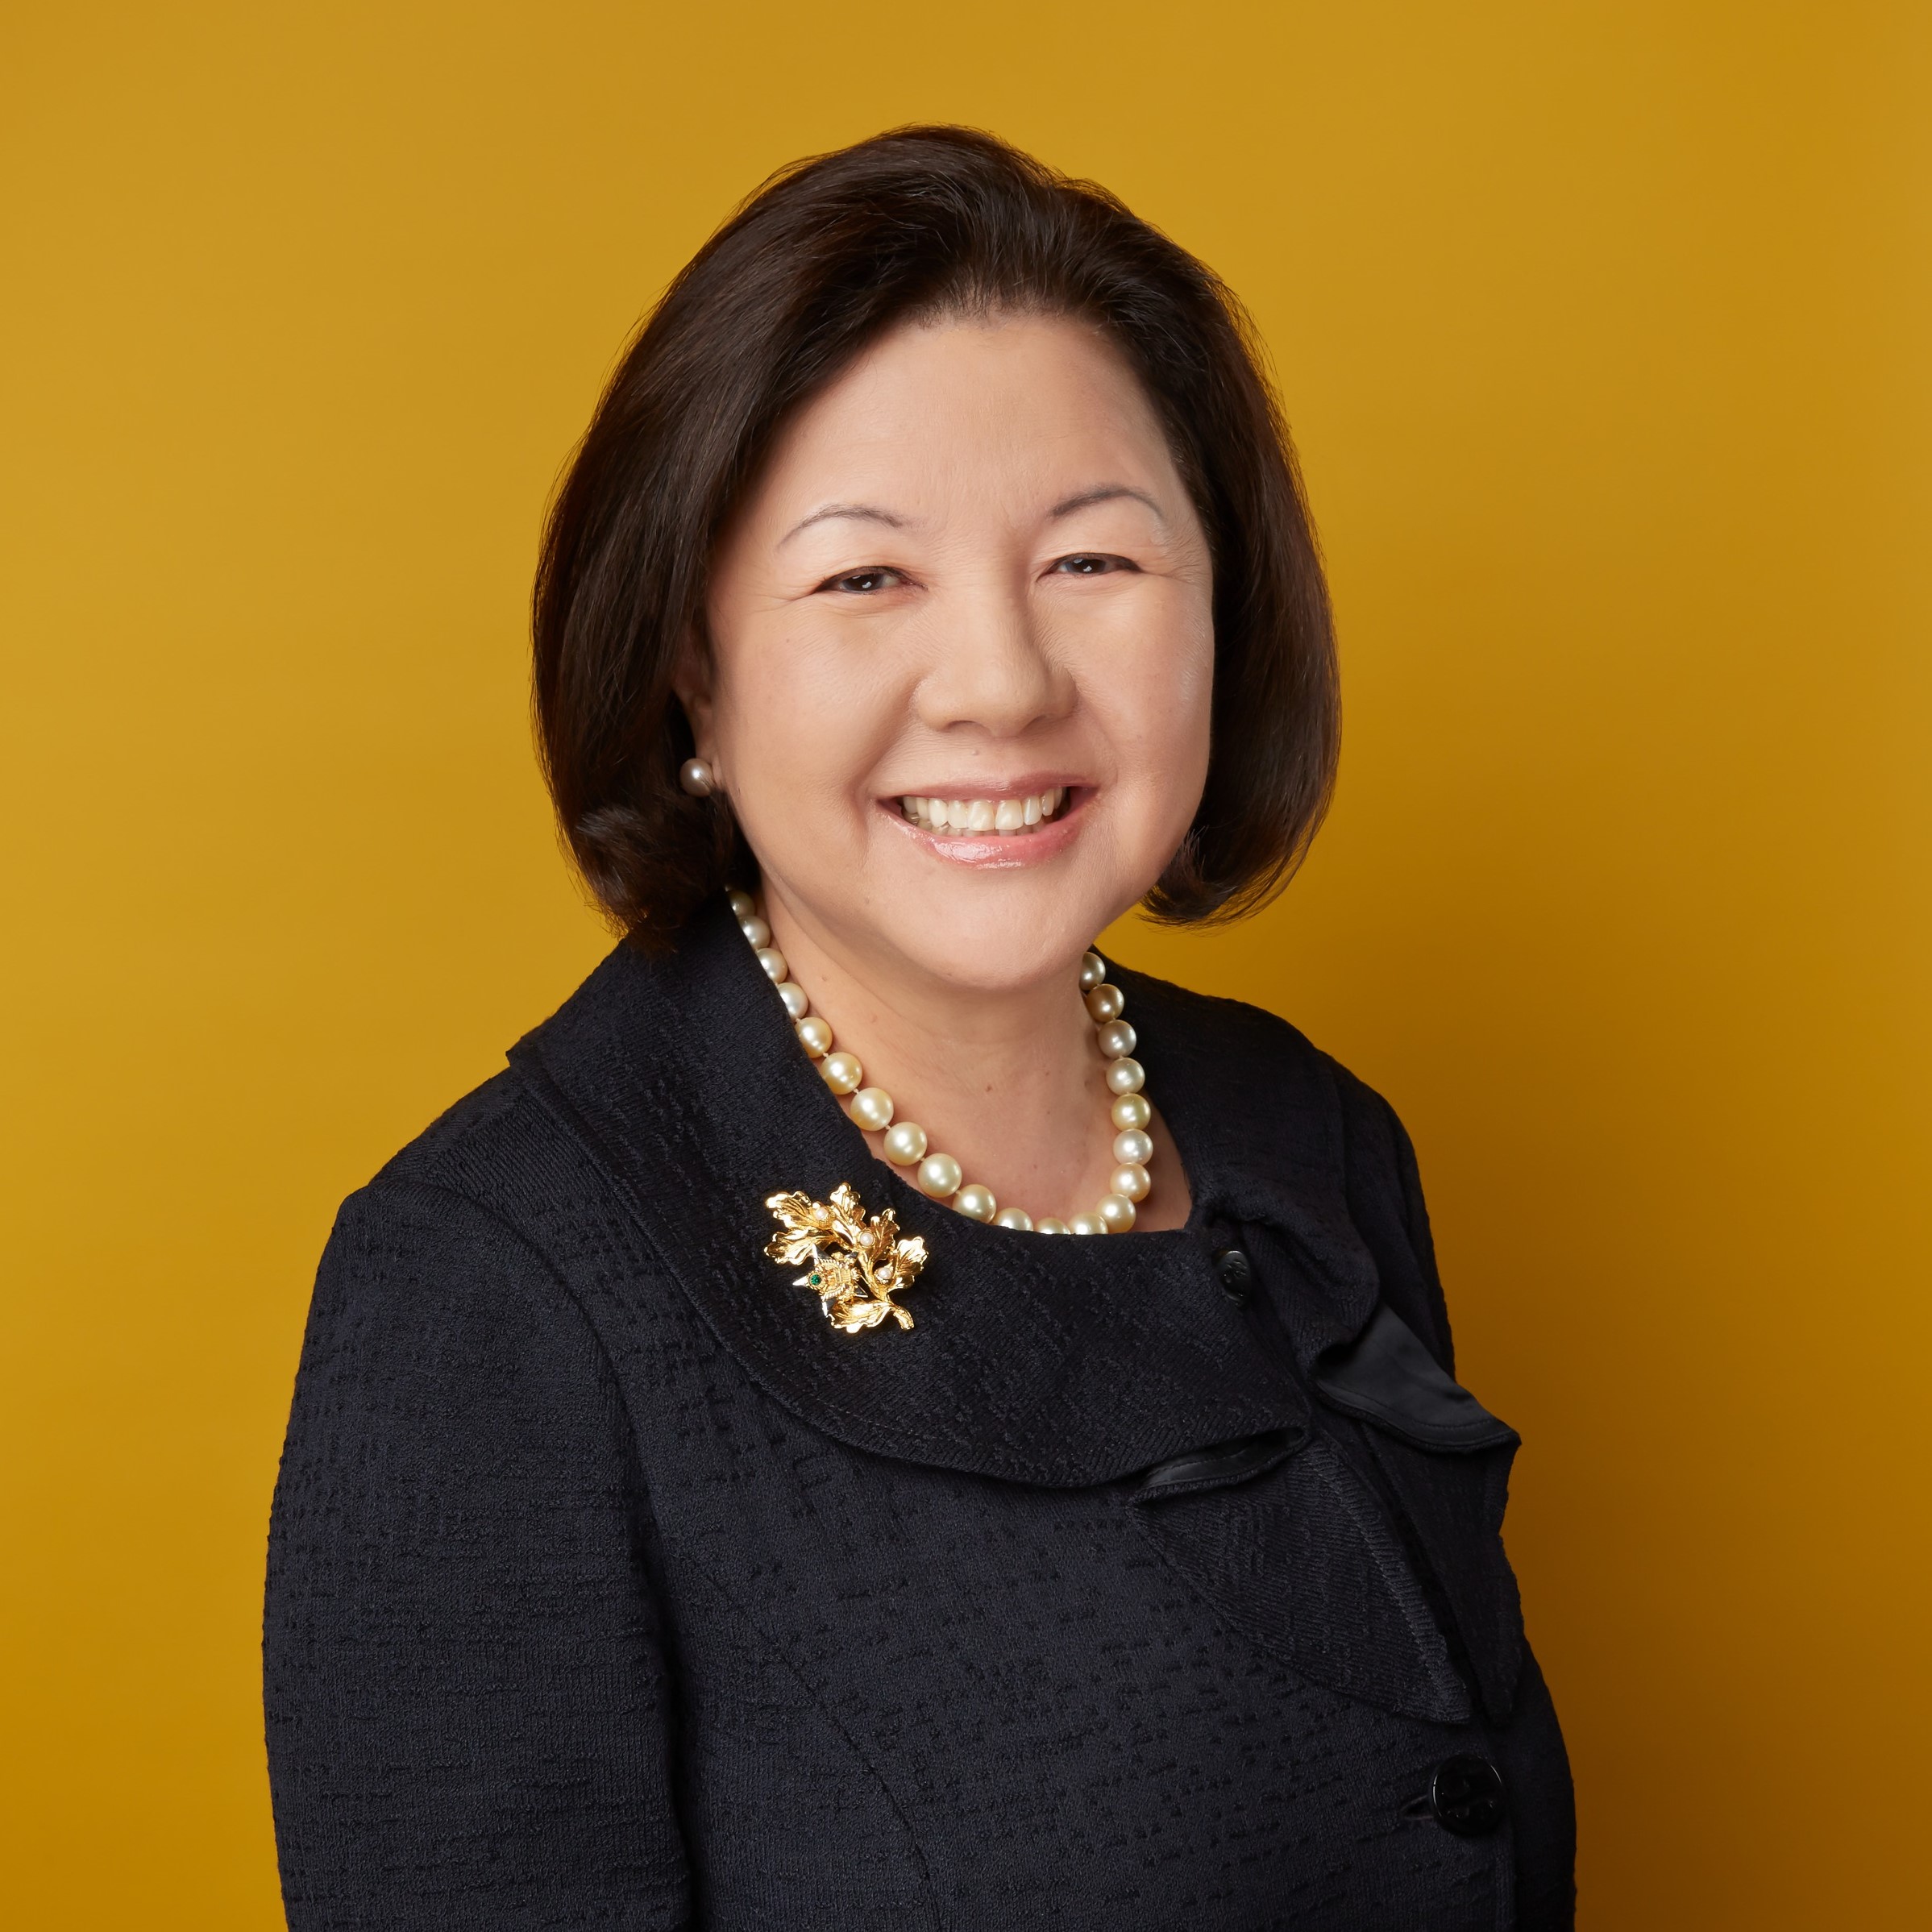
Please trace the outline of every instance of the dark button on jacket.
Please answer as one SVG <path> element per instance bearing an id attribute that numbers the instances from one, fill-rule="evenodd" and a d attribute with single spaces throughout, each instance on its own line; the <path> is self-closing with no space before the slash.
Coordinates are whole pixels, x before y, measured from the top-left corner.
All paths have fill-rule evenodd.
<path id="1" fill-rule="evenodd" d="M 1498 1830 L 1506 1817 L 1506 1793 L 1499 1772 L 1487 1759 L 1458 1755 L 1437 1767 L 1431 1780 L 1428 1800 L 1432 1814 L 1444 1828 L 1460 1836 L 1485 1836 Z"/>
<path id="2" fill-rule="evenodd" d="M 1230 1298 L 1238 1303 L 1245 1302 L 1252 1290 L 1254 1278 L 1253 1266 L 1245 1252 L 1239 1247 L 1228 1247 L 1218 1251 L 1214 1258 L 1216 1272 L 1222 1286 Z"/>
<path id="3" fill-rule="evenodd" d="M 1278 1020 L 1121 973 L 1150 1085 L 1186 1159 L 1196 1209 L 1186 1231 L 1057 1242 L 974 1224 L 936 1207 L 879 1165 L 800 1053 L 780 1006 L 721 912 L 658 964 L 620 950 L 480 1089 L 345 1205 L 318 1278 L 275 1509 L 266 1633 L 268 1726 L 285 1899 L 293 1932 L 322 1928 L 1307 1928 L 1539 1932 L 1572 1922 L 1568 1772 L 1498 1536 L 1515 1435 L 1459 1386 L 1408 1142 L 1386 1106 Z M 773 1191 L 826 1195 L 842 1180 L 926 1239 L 933 1259 L 904 1299 L 917 1325 L 844 1336 L 763 1253 Z"/>

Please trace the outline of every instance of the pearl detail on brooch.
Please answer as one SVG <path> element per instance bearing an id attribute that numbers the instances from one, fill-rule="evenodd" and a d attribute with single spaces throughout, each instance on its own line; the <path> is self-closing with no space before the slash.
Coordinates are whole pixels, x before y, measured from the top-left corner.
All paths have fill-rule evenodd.
<path id="1" fill-rule="evenodd" d="M 1143 1093 L 1145 1071 L 1132 1055 L 1138 1041 L 1134 1029 L 1124 1020 L 1124 994 L 1107 980 L 1105 961 L 1091 950 L 1082 958 L 1078 983 L 1106 1067 L 1116 1165 L 1107 1191 L 1090 1211 L 1033 1221 L 1022 1209 L 1000 1208 L 991 1189 L 966 1178 L 956 1157 L 931 1149 L 924 1128 L 897 1116 L 895 1098 L 881 1086 L 865 1085 L 862 1065 L 851 1053 L 836 1049 L 830 1024 L 810 1012 L 808 998 L 789 974 L 785 958 L 772 945 L 771 931 L 751 895 L 735 889 L 727 895 L 742 931 L 785 1006 L 801 1045 L 831 1091 L 847 1101 L 849 1116 L 864 1132 L 880 1133 L 883 1153 L 922 1192 L 970 1219 L 1009 1229 L 1048 1234 L 1097 1235 L 1126 1232 L 1135 1225 L 1137 1207 L 1151 1192 L 1151 1108 Z"/>

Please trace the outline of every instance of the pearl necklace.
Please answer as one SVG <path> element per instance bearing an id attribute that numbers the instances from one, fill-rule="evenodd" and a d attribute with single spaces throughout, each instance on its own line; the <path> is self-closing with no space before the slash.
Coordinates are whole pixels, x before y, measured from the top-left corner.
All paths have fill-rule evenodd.
<path id="1" fill-rule="evenodd" d="M 802 1045 L 833 1093 L 848 1100 L 848 1115 L 863 1131 L 881 1132 L 885 1157 L 896 1166 L 912 1169 L 912 1179 L 922 1192 L 974 1220 L 1045 1234 L 1098 1235 L 1130 1230 L 1152 1186 L 1148 1169 L 1154 1146 L 1148 1131 L 1152 1110 L 1143 1093 L 1145 1070 L 1131 1055 L 1136 1043 L 1136 1031 L 1120 1017 L 1125 1003 L 1120 988 L 1107 983 L 1105 962 L 1094 951 L 1085 954 L 1078 981 L 1107 1066 L 1116 1167 L 1106 1193 L 1091 1211 L 1034 1222 L 1022 1209 L 999 1207 L 991 1189 L 966 1179 L 958 1161 L 948 1153 L 930 1151 L 926 1131 L 912 1121 L 895 1120 L 895 1103 L 886 1089 L 863 1085 L 863 1069 L 856 1055 L 833 1049 L 833 1032 L 826 1020 L 811 1014 L 807 995 L 789 976 L 787 961 L 771 943 L 771 933 L 751 895 L 735 890 L 728 894 L 732 910 L 766 974 L 775 986 Z"/>

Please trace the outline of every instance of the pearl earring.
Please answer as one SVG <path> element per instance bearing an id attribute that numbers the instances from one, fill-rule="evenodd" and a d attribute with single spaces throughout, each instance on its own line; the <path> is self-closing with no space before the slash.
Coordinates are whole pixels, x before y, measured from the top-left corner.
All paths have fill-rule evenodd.
<path id="1" fill-rule="evenodd" d="M 712 767 L 704 760 L 695 757 L 683 762 L 679 773 L 679 783 L 683 791 L 692 796 L 701 798 L 709 796 L 715 790 L 715 779 Z"/>

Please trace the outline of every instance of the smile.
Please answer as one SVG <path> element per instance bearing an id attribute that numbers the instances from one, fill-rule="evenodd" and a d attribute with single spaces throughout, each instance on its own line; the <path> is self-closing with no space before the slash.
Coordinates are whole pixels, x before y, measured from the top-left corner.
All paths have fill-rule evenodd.
<path id="1" fill-rule="evenodd" d="M 1023 837 L 1034 833 L 1060 816 L 1070 796 L 1066 787 L 1050 787 L 1039 792 L 1020 796 L 954 799 L 911 796 L 900 797 L 898 805 L 906 821 L 929 833 L 983 837 Z"/>

